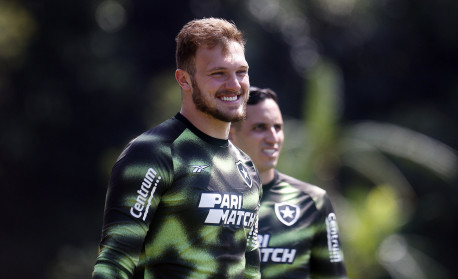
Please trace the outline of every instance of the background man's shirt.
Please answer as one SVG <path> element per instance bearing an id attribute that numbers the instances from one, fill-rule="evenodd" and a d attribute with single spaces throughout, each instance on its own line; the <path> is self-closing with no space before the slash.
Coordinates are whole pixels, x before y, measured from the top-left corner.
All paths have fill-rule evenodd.
<path id="1" fill-rule="evenodd" d="M 325 278 L 334 279 L 347 277 L 340 241 L 336 216 L 326 192 L 320 188 L 283 174 L 276 171 L 274 180 L 263 186 L 263 196 L 259 213 L 259 237 L 262 278 Z"/>

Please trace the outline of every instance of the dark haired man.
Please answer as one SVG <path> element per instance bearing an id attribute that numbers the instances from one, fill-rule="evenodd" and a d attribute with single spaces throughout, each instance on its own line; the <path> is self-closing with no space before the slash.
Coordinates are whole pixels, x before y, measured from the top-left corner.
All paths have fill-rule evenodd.
<path id="1" fill-rule="evenodd" d="M 284 138 L 282 114 L 279 107 L 276 93 L 269 89 L 263 89 L 252 87 L 247 105 L 246 119 L 232 123 L 229 139 L 251 157 L 259 171 L 263 185 L 263 194 L 259 216 L 259 226 L 258 230 L 261 255 L 261 270 L 262 278 L 326 278 L 330 279 L 347 278 L 339 237 L 336 217 L 328 196 L 324 190 L 316 186 L 303 182 L 279 172 L 275 169 L 281 150 Z"/>

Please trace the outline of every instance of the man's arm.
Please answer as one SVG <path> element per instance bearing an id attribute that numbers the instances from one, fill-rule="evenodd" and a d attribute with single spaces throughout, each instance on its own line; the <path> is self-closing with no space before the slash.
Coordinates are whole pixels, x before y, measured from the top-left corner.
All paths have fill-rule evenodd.
<path id="1" fill-rule="evenodd" d="M 123 153 L 113 169 L 108 188 L 105 207 L 102 237 L 99 247 L 99 252 L 93 274 L 93 279 L 110 278 L 132 278 L 135 270 L 139 263 L 140 256 L 142 252 L 146 235 L 153 216 L 165 187 L 165 175 L 158 170 L 162 169 L 154 162 L 148 161 L 145 150 L 130 147 L 129 151 Z"/>
<path id="2" fill-rule="evenodd" d="M 329 198 L 326 194 L 323 197 L 323 201 L 320 208 L 318 208 L 320 217 L 317 222 L 319 222 L 317 232 L 312 244 L 312 252 L 310 262 L 311 278 L 327 278 L 340 279 L 348 278 L 347 276 L 341 244 L 337 220 L 337 218 Z"/>

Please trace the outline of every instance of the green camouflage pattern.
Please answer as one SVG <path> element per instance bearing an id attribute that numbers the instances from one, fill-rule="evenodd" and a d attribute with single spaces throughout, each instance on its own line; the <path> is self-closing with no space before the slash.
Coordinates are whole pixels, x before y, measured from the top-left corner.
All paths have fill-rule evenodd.
<path id="1" fill-rule="evenodd" d="M 261 256 L 261 270 L 262 278 L 323 278 L 334 279 L 347 277 L 338 231 L 337 221 L 329 198 L 323 189 L 298 180 L 276 171 L 274 180 L 263 186 L 263 194 L 259 216 L 259 225 L 258 234 Z"/>
<path id="2" fill-rule="evenodd" d="M 249 157 L 227 140 L 222 140 L 209 137 L 198 130 L 180 114 L 134 139 L 121 154 L 113 168 L 107 192 L 102 237 L 99 247 L 99 253 L 92 278 L 260 278 L 259 267 L 259 254 L 256 229 L 259 206 L 262 190 L 258 173 Z"/>

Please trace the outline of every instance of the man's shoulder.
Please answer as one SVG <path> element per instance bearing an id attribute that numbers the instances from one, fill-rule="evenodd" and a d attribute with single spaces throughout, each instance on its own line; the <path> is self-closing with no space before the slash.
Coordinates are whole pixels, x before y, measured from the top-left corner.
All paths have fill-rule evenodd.
<path id="1" fill-rule="evenodd" d="M 171 117 L 173 118 L 168 119 L 146 131 L 139 136 L 140 139 L 148 139 L 152 140 L 161 141 L 173 140 L 177 137 L 186 129 L 186 125 L 175 117 Z"/>
<path id="2" fill-rule="evenodd" d="M 327 208 L 332 208 L 331 202 L 327 191 L 320 187 L 300 180 L 285 174 L 278 173 L 278 177 L 279 183 L 287 183 L 292 187 L 299 191 L 304 195 L 309 196 L 314 203 L 316 208 L 320 210 Z"/>
<path id="3" fill-rule="evenodd" d="M 306 194 L 307 194 L 313 197 L 321 198 L 327 195 L 327 194 L 326 190 L 318 186 L 298 179 L 283 173 L 277 171 L 278 175 L 278 183 L 286 183 L 295 188 Z"/>
<path id="4" fill-rule="evenodd" d="M 149 144 L 153 143 L 157 144 L 170 142 L 176 139 L 184 130 L 186 128 L 185 125 L 174 117 L 168 119 L 144 132 L 139 135 L 130 142 L 129 145 L 136 145 Z"/>
<path id="5" fill-rule="evenodd" d="M 174 118 L 166 120 L 158 125 L 146 131 L 134 138 L 126 145 L 123 151 L 120 155 L 117 161 L 119 161 L 127 156 L 129 157 L 138 159 L 144 157 L 149 158 L 153 153 L 158 155 L 167 151 L 171 143 L 182 133 L 185 128 L 180 121 Z"/>

